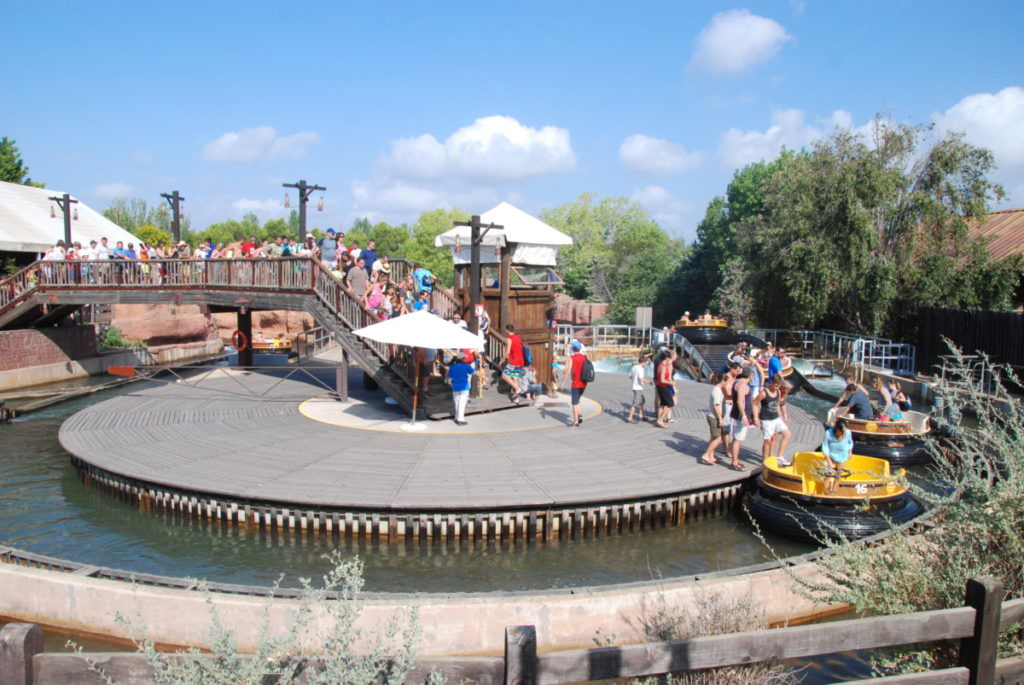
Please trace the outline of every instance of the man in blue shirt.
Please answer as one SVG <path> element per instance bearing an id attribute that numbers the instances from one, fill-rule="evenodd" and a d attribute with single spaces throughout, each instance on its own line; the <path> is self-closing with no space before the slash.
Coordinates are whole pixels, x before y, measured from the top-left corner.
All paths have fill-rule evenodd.
<path id="1" fill-rule="evenodd" d="M 852 414 L 854 418 L 862 420 L 871 420 L 874 416 L 874 411 L 866 394 L 863 390 L 860 390 L 856 384 L 851 383 L 846 386 L 845 391 L 846 399 L 839 411 L 837 417 Z"/>
<path id="2" fill-rule="evenodd" d="M 454 422 L 459 426 L 468 425 L 464 418 L 465 410 L 468 403 L 471 379 L 475 371 L 471 365 L 467 363 L 465 354 L 460 352 L 456 360 L 450 366 L 447 373 L 447 377 L 451 386 L 454 404 Z"/>
<path id="3" fill-rule="evenodd" d="M 771 354 L 768 365 L 768 381 L 770 382 L 774 377 L 777 374 L 782 371 L 782 365 L 781 360 L 779 357 L 778 349 L 772 347 Z M 768 344 L 771 348 L 771 343 Z"/>
<path id="4" fill-rule="evenodd" d="M 417 292 L 430 292 L 432 291 L 435 278 L 431 271 L 423 267 L 418 267 L 412 274 Z"/>
<path id="5" fill-rule="evenodd" d="M 429 291 L 421 291 L 413 303 L 413 310 L 418 311 L 425 309 L 429 310 L 430 302 L 430 295 Z"/>
<path id="6" fill-rule="evenodd" d="M 361 252 L 360 256 L 364 259 L 365 269 L 368 275 L 372 274 L 372 268 L 374 263 L 377 259 L 376 248 L 376 244 L 374 240 L 369 240 L 366 247 Z"/>
<path id="7" fill-rule="evenodd" d="M 338 243 L 335 230 L 329 227 L 326 232 L 326 236 L 320 239 L 318 246 L 320 249 L 320 257 L 321 261 L 327 264 L 334 264 L 337 258 Z"/>

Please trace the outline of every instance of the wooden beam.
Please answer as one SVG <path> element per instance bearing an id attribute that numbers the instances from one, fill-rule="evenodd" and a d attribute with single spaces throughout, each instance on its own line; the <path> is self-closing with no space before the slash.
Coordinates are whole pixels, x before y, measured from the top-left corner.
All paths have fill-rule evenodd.
<path id="1" fill-rule="evenodd" d="M 797 658 L 828 653 L 839 643 L 847 650 L 868 649 L 913 643 L 964 638 L 973 634 L 975 611 L 969 607 L 905 614 L 763 631 L 753 631 L 667 642 L 650 643 L 586 650 L 574 650 L 543 654 L 538 657 L 538 683 L 548 684 L 651 675 L 754 663 L 767 660 Z"/>
<path id="2" fill-rule="evenodd" d="M 33 658 L 43 652 L 43 636 L 39 625 L 26 623 L 9 623 L 0 630 L 0 682 L 11 685 L 31 685 L 35 682 Z"/>
<path id="3" fill-rule="evenodd" d="M 535 626 L 530 625 L 506 626 L 505 651 L 505 685 L 534 685 L 538 682 L 537 639 Z"/>
<path id="4" fill-rule="evenodd" d="M 969 669 L 971 673 L 969 681 L 971 685 L 981 685 L 995 682 L 995 672 L 1001 608 L 1004 591 L 1002 582 L 993 576 L 969 579 L 967 585 L 965 603 L 976 611 L 972 634 L 961 641 L 960 665 Z"/>

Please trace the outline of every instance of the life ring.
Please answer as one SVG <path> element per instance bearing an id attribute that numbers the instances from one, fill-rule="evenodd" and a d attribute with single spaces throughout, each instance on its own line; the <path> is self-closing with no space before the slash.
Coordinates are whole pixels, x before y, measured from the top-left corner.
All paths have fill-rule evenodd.
<path id="1" fill-rule="evenodd" d="M 245 350 L 248 346 L 248 338 L 241 330 L 235 330 L 231 337 L 231 342 L 235 349 L 240 352 Z"/>

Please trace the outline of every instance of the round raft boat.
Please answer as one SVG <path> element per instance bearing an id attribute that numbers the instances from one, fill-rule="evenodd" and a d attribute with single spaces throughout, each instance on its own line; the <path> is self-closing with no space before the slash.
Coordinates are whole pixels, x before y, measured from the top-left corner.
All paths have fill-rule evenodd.
<path id="1" fill-rule="evenodd" d="M 826 538 L 857 539 L 878 533 L 910 520 L 923 512 L 922 506 L 890 472 L 888 461 L 855 454 L 846 462 L 838 475 L 834 492 L 825 492 L 830 473 L 827 459 L 821 452 L 797 452 L 790 466 L 779 465 L 777 456 L 767 458 L 753 490 L 746 495 L 745 502 L 750 514 L 762 529 L 788 537 L 813 542 Z"/>
<path id="2" fill-rule="evenodd" d="M 736 342 L 736 333 L 730 328 L 727 320 L 720 318 L 702 318 L 695 320 L 682 319 L 676 322 L 675 331 L 694 344 L 732 344 Z"/>
<path id="3" fill-rule="evenodd" d="M 854 442 L 854 451 L 858 454 L 884 459 L 894 466 L 902 466 L 928 463 L 931 459 L 927 446 L 926 438 L 931 428 L 928 414 L 916 411 L 905 411 L 901 420 L 866 420 L 844 417 L 847 427 L 851 432 Z M 834 423 L 834 410 L 829 410 L 829 426 Z"/>

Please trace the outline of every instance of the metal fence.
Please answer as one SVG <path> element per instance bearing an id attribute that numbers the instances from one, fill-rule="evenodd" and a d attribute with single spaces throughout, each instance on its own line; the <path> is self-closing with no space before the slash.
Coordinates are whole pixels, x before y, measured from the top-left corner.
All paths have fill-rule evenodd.
<path id="1" fill-rule="evenodd" d="M 817 356 L 839 359 L 856 366 L 868 366 L 885 369 L 899 375 L 913 375 L 916 371 L 916 346 L 912 344 L 895 342 L 887 338 L 865 336 L 828 329 L 816 331 L 797 329 L 749 329 L 740 332 L 757 336 L 777 346 L 798 346 L 805 352 L 810 352 Z"/>
<path id="2" fill-rule="evenodd" d="M 637 348 L 650 349 L 659 341 L 660 329 L 627 325 L 582 325 L 558 324 L 555 335 L 556 349 L 567 350 L 571 341 L 575 339 L 591 348 Z"/>

